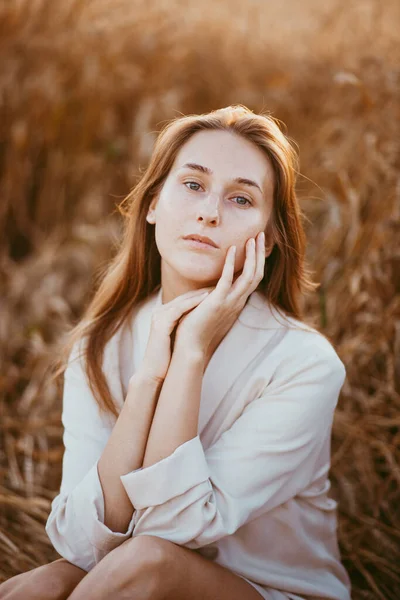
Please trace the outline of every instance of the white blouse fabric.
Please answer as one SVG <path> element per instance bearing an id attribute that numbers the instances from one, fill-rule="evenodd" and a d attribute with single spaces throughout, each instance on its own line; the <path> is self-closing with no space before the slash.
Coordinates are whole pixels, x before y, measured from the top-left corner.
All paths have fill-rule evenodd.
<path id="1" fill-rule="evenodd" d="M 329 495 L 330 440 L 334 412 L 346 374 L 345 368 L 330 342 L 314 329 L 293 318 L 284 319 L 259 291 L 254 291 L 250 296 L 240 315 L 211 358 L 203 377 L 197 436 L 179 446 L 171 455 L 148 467 L 136 469 L 120 477 L 134 508 L 126 533 L 111 531 L 104 523 L 104 498 L 96 466 L 117 419 L 100 411 L 88 385 L 76 347 L 72 352 L 65 375 L 62 414 L 64 451 L 60 492 L 53 500 L 45 531 L 58 553 L 72 563 L 87 571 L 91 570 L 104 556 L 131 536 L 146 535 L 158 536 L 191 549 L 228 568 L 249 582 L 266 600 L 311 599 L 350 600 L 350 580 L 341 560 L 337 542 L 337 504 Z M 149 335 L 152 311 L 162 302 L 162 288 L 156 291 L 136 306 L 131 316 L 107 343 L 102 366 L 119 411 L 126 396 L 129 379 L 141 364 Z"/>

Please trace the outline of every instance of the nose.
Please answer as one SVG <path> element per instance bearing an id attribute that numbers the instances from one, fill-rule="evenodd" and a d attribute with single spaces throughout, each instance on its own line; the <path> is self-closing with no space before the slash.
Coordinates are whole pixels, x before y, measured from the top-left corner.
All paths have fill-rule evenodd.
<path id="1" fill-rule="evenodd" d="M 218 223 L 220 219 L 219 210 L 220 197 L 216 194 L 208 194 L 199 204 L 197 208 L 197 214 L 196 216 L 198 221 L 204 221 L 207 223 Z"/>

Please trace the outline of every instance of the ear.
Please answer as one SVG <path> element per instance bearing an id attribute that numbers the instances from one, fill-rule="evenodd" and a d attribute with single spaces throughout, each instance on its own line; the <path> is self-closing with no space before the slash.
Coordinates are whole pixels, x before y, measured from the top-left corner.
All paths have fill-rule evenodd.
<path id="1" fill-rule="evenodd" d="M 151 224 L 155 224 L 156 220 L 155 215 L 155 209 L 158 199 L 158 197 L 156 197 L 151 201 L 146 218 L 147 222 Z"/>
<path id="2" fill-rule="evenodd" d="M 149 209 L 148 213 L 146 217 L 147 222 L 151 224 L 155 224 L 155 212 L 153 209 Z"/>
<path id="3" fill-rule="evenodd" d="M 269 243 L 266 243 L 265 246 L 265 258 L 267 258 L 271 253 L 275 244 L 274 243 L 273 241 L 269 241 Z"/>

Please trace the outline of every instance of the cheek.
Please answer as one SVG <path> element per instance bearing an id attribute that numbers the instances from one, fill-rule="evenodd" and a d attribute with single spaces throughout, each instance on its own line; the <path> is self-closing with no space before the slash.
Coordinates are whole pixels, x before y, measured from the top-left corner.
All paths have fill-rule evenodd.
<path id="1" fill-rule="evenodd" d="M 259 232 L 263 230 L 262 227 L 257 225 L 248 229 L 244 236 L 242 229 L 236 237 L 234 237 L 230 243 L 230 245 L 236 245 L 235 267 L 235 271 L 242 270 L 245 264 L 247 256 L 246 245 L 247 241 L 251 238 L 256 238 Z M 227 249 L 230 247 L 228 245 Z"/>
<path id="2" fill-rule="evenodd" d="M 170 207 L 167 202 L 158 208 L 156 223 L 156 240 L 161 239 L 168 243 L 168 239 L 171 244 L 179 235 L 184 235 L 183 230 L 185 222 L 182 218 L 182 211 L 175 205 Z"/>
<path id="3" fill-rule="evenodd" d="M 174 186 L 172 185 L 164 190 L 164 192 L 160 198 L 160 206 L 164 211 L 169 213 L 173 213 L 184 208 L 189 205 L 190 200 L 186 189 L 182 190 L 179 186 Z"/>
<path id="4" fill-rule="evenodd" d="M 169 229 L 175 229 L 180 225 L 181 230 L 188 224 L 184 222 L 190 215 L 190 202 L 182 193 L 176 190 L 170 190 L 166 196 L 162 198 L 162 200 L 159 205 L 157 216 L 158 220 Z"/>
<path id="5" fill-rule="evenodd" d="M 235 259 L 235 273 L 236 271 L 240 271 L 243 269 L 245 262 L 246 258 L 245 243 L 243 244 L 237 245 L 237 247 Z"/>
<path id="6" fill-rule="evenodd" d="M 162 257 L 170 256 L 174 246 L 176 242 L 177 235 L 175 233 L 175 228 L 172 222 L 162 220 L 160 223 L 160 221 L 156 224 L 155 233 L 155 239 L 158 250 Z"/>

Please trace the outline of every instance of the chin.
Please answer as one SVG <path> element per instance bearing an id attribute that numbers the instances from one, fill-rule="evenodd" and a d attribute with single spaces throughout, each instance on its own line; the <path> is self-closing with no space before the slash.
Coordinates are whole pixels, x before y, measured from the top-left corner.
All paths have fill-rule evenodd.
<path id="1" fill-rule="evenodd" d="M 211 257 L 204 254 L 194 252 L 194 253 L 184 257 L 180 256 L 173 266 L 175 270 L 179 272 L 183 276 L 189 278 L 194 278 L 201 280 L 213 280 L 217 278 L 222 274 L 223 264 L 219 265 L 219 261 L 215 257 Z"/>
<path id="2" fill-rule="evenodd" d="M 162 256 L 162 260 L 164 264 L 164 269 L 165 275 L 174 277 L 174 274 L 180 278 L 190 281 L 197 287 L 204 287 L 212 285 L 216 285 L 222 273 L 223 267 L 223 261 L 220 260 L 220 257 L 213 257 L 206 254 L 207 253 L 185 252 L 179 251 L 172 254 L 169 252 L 169 256 Z"/>

